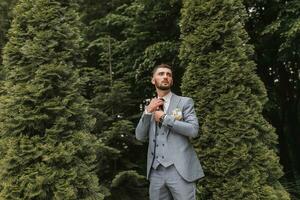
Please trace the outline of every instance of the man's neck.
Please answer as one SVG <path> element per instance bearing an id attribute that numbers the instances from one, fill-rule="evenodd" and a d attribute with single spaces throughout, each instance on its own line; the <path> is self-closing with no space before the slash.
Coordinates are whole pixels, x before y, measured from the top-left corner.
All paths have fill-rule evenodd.
<path id="1" fill-rule="evenodd" d="M 168 90 L 161 90 L 157 89 L 157 96 L 159 97 L 163 97 L 167 95 L 172 91 Z"/>

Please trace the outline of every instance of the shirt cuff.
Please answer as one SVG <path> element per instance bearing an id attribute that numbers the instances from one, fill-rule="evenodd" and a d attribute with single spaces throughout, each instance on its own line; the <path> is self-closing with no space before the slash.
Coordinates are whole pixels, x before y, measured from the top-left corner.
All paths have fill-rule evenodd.
<path id="1" fill-rule="evenodd" d="M 145 107 L 144 114 L 149 115 L 153 114 L 152 113 L 147 111 L 147 107 Z"/>

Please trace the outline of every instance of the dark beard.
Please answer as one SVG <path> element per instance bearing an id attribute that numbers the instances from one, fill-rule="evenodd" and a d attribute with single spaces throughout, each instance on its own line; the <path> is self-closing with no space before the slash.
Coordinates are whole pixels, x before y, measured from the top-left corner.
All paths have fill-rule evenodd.
<path id="1" fill-rule="evenodd" d="M 170 86 L 163 86 L 160 85 L 156 86 L 158 89 L 163 90 L 168 90 L 172 87 Z"/>
<path id="2" fill-rule="evenodd" d="M 161 90 L 165 90 L 163 91 L 168 90 L 170 90 L 171 86 L 173 85 L 172 82 L 167 86 L 160 85 L 156 80 L 155 83 L 155 87 Z"/>

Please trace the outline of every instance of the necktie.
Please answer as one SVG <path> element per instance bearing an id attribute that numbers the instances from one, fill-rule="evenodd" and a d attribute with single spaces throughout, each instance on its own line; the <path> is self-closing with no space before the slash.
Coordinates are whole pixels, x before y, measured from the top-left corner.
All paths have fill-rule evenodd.
<path id="1" fill-rule="evenodd" d="M 159 110 L 164 111 L 164 104 L 163 104 L 159 106 Z M 162 98 L 158 98 L 164 102 L 165 100 Z"/>
<path id="2" fill-rule="evenodd" d="M 163 104 L 159 106 L 159 110 L 164 111 L 164 103 Z M 160 121 L 158 124 L 160 129 L 162 125 L 162 124 Z M 158 98 L 164 102 L 165 101 L 163 98 Z"/>

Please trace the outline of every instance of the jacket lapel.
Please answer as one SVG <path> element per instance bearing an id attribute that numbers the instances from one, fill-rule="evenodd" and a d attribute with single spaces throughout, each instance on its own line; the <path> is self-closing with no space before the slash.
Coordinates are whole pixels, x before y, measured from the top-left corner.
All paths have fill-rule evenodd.
<path id="1" fill-rule="evenodd" d="M 173 113 L 172 112 L 177 106 L 180 101 L 180 97 L 176 95 L 175 95 L 173 92 L 170 100 L 170 103 L 166 113 L 167 114 L 169 115 Z"/>
<path id="2" fill-rule="evenodd" d="M 166 114 L 171 115 L 173 110 L 176 108 L 180 101 L 181 100 L 180 97 L 173 93 L 172 94 L 172 95 L 170 99 L 170 103 L 168 108 L 166 112 Z M 153 129 L 154 138 L 156 138 L 156 134 L 155 136 L 157 129 L 157 123 L 155 121 L 153 115 L 152 117 L 152 122 L 151 124 L 153 127 L 152 131 Z M 170 130 L 169 128 L 165 127 L 167 134 L 169 134 Z"/>
<path id="3" fill-rule="evenodd" d="M 180 101 L 181 100 L 179 96 L 178 96 L 173 93 L 171 97 L 169 106 L 166 113 L 168 115 L 172 115 L 172 111 L 177 107 Z M 170 132 L 171 129 L 166 127 L 165 127 L 167 134 L 167 139 L 168 137 L 168 136 Z"/>

